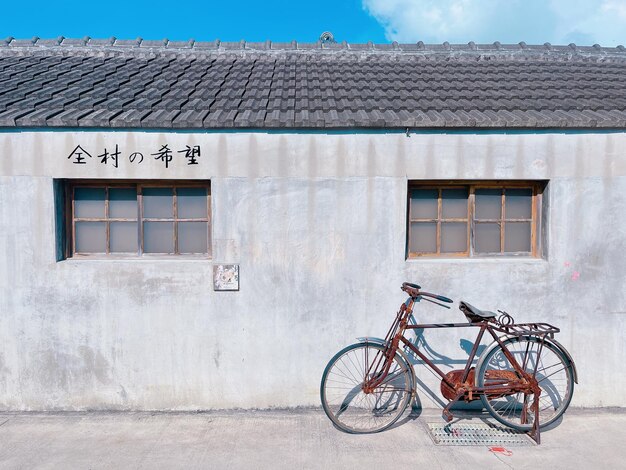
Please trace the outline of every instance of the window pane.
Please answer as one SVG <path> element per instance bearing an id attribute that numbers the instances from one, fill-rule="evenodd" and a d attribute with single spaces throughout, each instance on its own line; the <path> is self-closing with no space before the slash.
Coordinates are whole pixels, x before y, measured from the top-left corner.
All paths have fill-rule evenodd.
<path id="1" fill-rule="evenodd" d="M 145 222 L 143 226 L 144 248 L 144 252 L 149 253 L 174 253 L 173 228 L 173 222 Z"/>
<path id="2" fill-rule="evenodd" d="M 532 216 L 532 189 L 507 189 L 505 195 L 505 215 L 506 219 L 530 219 Z"/>
<path id="3" fill-rule="evenodd" d="M 442 192 L 442 218 L 468 218 L 468 189 L 444 189 Z"/>
<path id="4" fill-rule="evenodd" d="M 467 251 L 467 223 L 441 223 L 441 252 L 449 253 L 456 252 L 463 252 Z"/>
<path id="5" fill-rule="evenodd" d="M 207 188 L 177 188 L 177 200 L 178 218 L 207 218 Z"/>
<path id="6" fill-rule="evenodd" d="M 412 223 L 410 233 L 410 252 L 417 253 L 436 253 L 436 223 Z"/>
<path id="7" fill-rule="evenodd" d="M 132 188 L 109 188 L 109 217 L 114 218 L 131 218 L 136 219 L 138 211 L 137 202 L 137 196 L 136 189 Z"/>
<path id="8" fill-rule="evenodd" d="M 531 226 L 530 222 L 510 222 L 505 224 L 505 245 L 504 252 L 531 252 Z"/>
<path id="9" fill-rule="evenodd" d="M 477 219 L 501 219 L 501 199 L 502 189 L 477 189 L 475 192 L 475 208 L 476 212 L 475 217 Z"/>
<path id="10" fill-rule="evenodd" d="M 143 188 L 143 217 L 148 218 L 173 218 L 173 188 Z"/>
<path id="11" fill-rule="evenodd" d="M 137 222 L 110 222 L 110 251 L 115 252 L 136 253 L 138 250 L 138 234 L 137 229 L 138 225 Z"/>
<path id="12" fill-rule="evenodd" d="M 477 253 L 500 253 L 500 224 L 494 223 L 477 223 L 475 226 L 475 249 Z"/>
<path id="13" fill-rule="evenodd" d="M 77 253 L 106 253 L 106 222 L 76 222 L 75 227 L 76 240 L 75 241 Z"/>
<path id="14" fill-rule="evenodd" d="M 438 201 L 438 190 L 413 190 L 411 193 L 411 197 L 410 206 L 412 219 L 436 219 L 438 216 L 438 211 L 437 207 Z"/>
<path id="15" fill-rule="evenodd" d="M 207 253 L 208 224 L 205 222 L 178 222 L 178 233 L 179 253 Z"/>
<path id="16" fill-rule="evenodd" d="M 79 218 L 105 218 L 105 188 L 83 188 L 74 188 L 74 217 Z"/>

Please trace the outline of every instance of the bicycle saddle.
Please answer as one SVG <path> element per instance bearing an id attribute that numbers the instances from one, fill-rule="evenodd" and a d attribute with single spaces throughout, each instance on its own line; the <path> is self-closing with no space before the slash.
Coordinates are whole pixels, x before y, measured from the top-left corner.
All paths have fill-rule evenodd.
<path id="1" fill-rule="evenodd" d="M 461 301 L 459 304 L 459 308 L 466 316 L 471 317 L 480 317 L 477 319 L 485 319 L 496 318 L 497 315 L 494 312 L 481 310 L 475 307 L 468 303 Z"/>

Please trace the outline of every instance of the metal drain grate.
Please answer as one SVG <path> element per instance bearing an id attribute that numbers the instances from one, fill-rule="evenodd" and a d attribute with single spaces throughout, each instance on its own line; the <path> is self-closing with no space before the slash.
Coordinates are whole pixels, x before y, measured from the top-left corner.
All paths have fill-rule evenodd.
<path id="1" fill-rule="evenodd" d="M 531 446 L 535 444 L 526 434 L 504 427 L 502 427 L 487 423 L 461 423 L 457 422 L 448 424 L 442 423 L 427 423 L 428 430 L 433 440 L 436 445 L 465 446 L 494 446 L 498 445 L 517 446 Z"/>

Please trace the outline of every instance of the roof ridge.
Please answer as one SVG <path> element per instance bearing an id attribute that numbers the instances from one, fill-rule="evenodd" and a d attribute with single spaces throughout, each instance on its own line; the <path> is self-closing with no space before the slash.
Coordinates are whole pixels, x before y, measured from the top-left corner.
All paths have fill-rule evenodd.
<path id="1" fill-rule="evenodd" d="M 113 37 L 106 39 L 95 39 L 88 36 L 79 39 L 60 36 L 54 39 L 42 39 L 36 36 L 30 39 L 17 39 L 10 36 L 0 42 L 0 50 L 6 48 L 14 49 L 33 48 L 60 49 L 76 48 L 128 50 L 138 49 L 143 50 L 202 51 L 253 51 L 257 52 L 268 51 L 340 51 L 402 53 L 410 52 L 415 53 L 444 53 L 465 52 L 484 53 L 488 52 L 497 53 L 525 52 L 532 53 L 586 53 L 615 54 L 626 53 L 626 49 L 622 44 L 615 47 L 604 47 L 597 44 L 590 46 L 580 46 L 573 43 L 566 45 L 553 45 L 547 42 L 542 45 L 528 45 L 523 41 L 516 44 L 503 44 L 498 41 L 491 44 L 478 44 L 473 41 L 463 44 L 452 44 L 447 41 L 441 44 L 427 44 L 421 41 L 414 43 L 399 43 L 395 41 L 391 43 L 349 43 L 345 41 L 340 43 L 318 42 L 273 42 L 269 40 L 262 42 L 250 42 L 243 40 L 236 42 L 223 42 L 218 39 L 211 41 L 196 41 L 192 39 L 186 41 L 154 40 L 145 40 L 140 37 L 130 40 Z"/>

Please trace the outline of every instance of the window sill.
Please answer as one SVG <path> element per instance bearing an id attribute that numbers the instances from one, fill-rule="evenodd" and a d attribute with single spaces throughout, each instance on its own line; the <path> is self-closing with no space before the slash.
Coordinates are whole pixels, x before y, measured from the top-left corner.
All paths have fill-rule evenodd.
<path id="1" fill-rule="evenodd" d="M 147 262 L 158 261 L 175 262 L 179 261 L 206 262 L 212 262 L 213 260 L 210 256 L 204 255 L 147 255 L 139 256 L 133 255 L 123 256 L 87 255 L 78 255 L 62 260 L 60 262 L 78 263 L 82 263 L 86 261 L 109 262 L 119 262 L 123 261 L 136 262 Z"/>
<path id="2" fill-rule="evenodd" d="M 476 263 L 495 264 L 511 263 L 520 264 L 547 264 L 548 260 L 543 258 L 514 256 L 507 257 L 450 257 L 446 258 L 442 257 L 422 257 L 408 258 L 404 261 L 410 263 L 458 263 L 463 264 L 468 263 L 472 264 Z"/>

